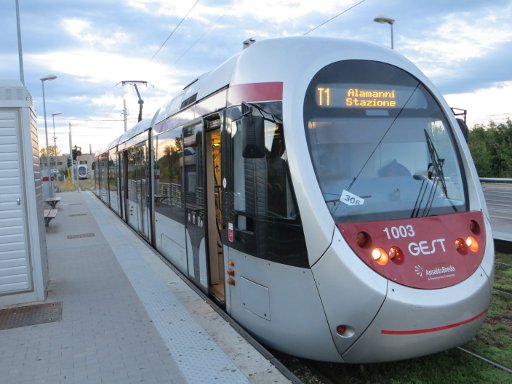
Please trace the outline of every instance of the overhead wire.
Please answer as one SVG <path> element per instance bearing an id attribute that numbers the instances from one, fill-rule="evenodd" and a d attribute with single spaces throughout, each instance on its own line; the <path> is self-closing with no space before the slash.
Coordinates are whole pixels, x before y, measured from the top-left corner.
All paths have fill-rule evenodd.
<path id="1" fill-rule="evenodd" d="M 180 60 L 197 44 L 209 34 L 213 28 L 213 26 L 219 22 L 225 15 L 226 11 L 222 12 L 219 16 L 211 26 L 197 39 L 177 58 L 170 64 L 172 65 L 176 64 L 179 60 Z"/>
<path id="2" fill-rule="evenodd" d="M 166 39 L 152 56 L 149 61 L 150 63 L 154 59 L 180 26 L 188 16 L 195 7 L 200 0 L 197 0 L 188 11 L 186 14 L 174 28 Z M 321 27 L 354 8 L 365 2 L 367 0 L 360 0 L 360 1 L 337 14 L 313 28 L 303 34 L 303 35 L 307 35 L 317 29 Z M 209 33 L 209 30 L 201 36 L 182 53 L 173 63 L 174 64 L 182 58 L 200 41 Z M 221 19 L 224 16 L 225 12 L 218 17 L 217 21 Z"/>
<path id="3" fill-rule="evenodd" d="M 304 36 L 307 35 L 317 29 L 326 24 L 345 13 L 356 7 L 366 1 L 367 0 L 362 0 L 357 3 L 351 6 L 343 11 L 339 13 L 327 20 L 303 34 Z"/>
<path id="4" fill-rule="evenodd" d="M 197 0 L 188 11 L 186 14 L 174 28 L 165 40 L 153 55 L 148 62 L 152 62 L 153 60 L 158 54 L 165 45 L 167 42 L 173 35 L 180 26 L 188 16 L 190 13 L 192 11 L 199 1 L 200 0 Z"/>

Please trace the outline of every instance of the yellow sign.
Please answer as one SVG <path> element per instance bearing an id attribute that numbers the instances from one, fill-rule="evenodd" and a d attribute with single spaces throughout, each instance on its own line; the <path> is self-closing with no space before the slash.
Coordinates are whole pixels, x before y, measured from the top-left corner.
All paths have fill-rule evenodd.
<path id="1" fill-rule="evenodd" d="M 357 88 L 349 88 L 346 94 L 345 105 L 348 107 L 361 107 L 368 108 L 366 107 L 381 108 L 394 108 L 397 106 L 396 95 L 395 90 L 390 90 L 386 91 L 382 90 L 364 90 Z"/>
<path id="2" fill-rule="evenodd" d="M 397 108 L 397 94 L 396 90 L 369 89 L 351 88 L 336 86 L 333 87 L 329 86 L 324 85 L 316 87 L 316 99 L 317 105 L 321 107 L 370 108 Z"/>
<path id="3" fill-rule="evenodd" d="M 328 87 L 317 87 L 317 91 L 318 103 L 319 106 L 330 106 L 330 97 L 331 89 Z"/>

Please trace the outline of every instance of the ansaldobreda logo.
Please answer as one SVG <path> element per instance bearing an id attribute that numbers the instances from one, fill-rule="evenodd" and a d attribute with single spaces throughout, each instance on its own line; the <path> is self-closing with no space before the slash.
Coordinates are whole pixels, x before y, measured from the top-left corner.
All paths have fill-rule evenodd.
<path id="1" fill-rule="evenodd" d="M 424 274 L 428 279 L 437 278 L 444 278 L 454 276 L 456 269 L 453 265 L 437 267 L 430 269 L 417 264 L 414 267 L 415 274 L 420 277 L 423 277 Z"/>
<path id="2" fill-rule="evenodd" d="M 454 273 L 456 270 L 456 268 L 452 265 L 450 265 L 446 267 L 445 266 L 439 267 L 437 267 L 433 269 L 426 269 L 426 271 L 425 271 L 427 276 L 440 275 L 442 275 L 450 273 Z"/>

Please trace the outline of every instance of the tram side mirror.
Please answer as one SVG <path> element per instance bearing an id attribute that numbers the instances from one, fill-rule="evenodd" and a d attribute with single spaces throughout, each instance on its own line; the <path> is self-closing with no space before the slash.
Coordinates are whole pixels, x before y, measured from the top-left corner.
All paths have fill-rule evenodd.
<path id="1" fill-rule="evenodd" d="M 241 118 L 241 123 L 242 140 L 243 150 L 242 155 L 244 158 L 253 159 L 265 157 L 264 125 L 264 119 L 260 116 L 246 115 Z"/>
<path id="2" fill-rule="evenodd" d="M 463 119 L 458 118 L 456 119 L 458 123 L 466 142 L 468 142 L 469 134 L 469 129 L 467 125 Z"/>

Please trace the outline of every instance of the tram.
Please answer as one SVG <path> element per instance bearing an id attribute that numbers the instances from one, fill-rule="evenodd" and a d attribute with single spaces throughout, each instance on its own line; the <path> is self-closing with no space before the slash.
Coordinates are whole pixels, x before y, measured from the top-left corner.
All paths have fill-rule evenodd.
<path id="1" fill-rule="evenodd" d="M 96 195 L 191 281 L 220 304 L 228 314 L 264 344 L 279 351 L 313 360 L 352 363 L 381 362 L 412 358 L 452 348 L 471 340 L 482 324 L 489 305 L 493 275 L 494 253 L 489 216 L 475 167 L 459 123 L 436 88 L 415 65 L 394 51 L 366 43 L 329 38 L 295 37 L 258 41 L 191 83 L 151 117 L 113 141 L 96 156 Z"/>
<path id="2" fill-rule="evenodd" d="M 87 179 L 89 176 L 88 168 L 86 164 L 78 164 L 77 166 L 77 170 L 78 178 L 81 179 Z"/>

